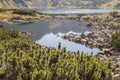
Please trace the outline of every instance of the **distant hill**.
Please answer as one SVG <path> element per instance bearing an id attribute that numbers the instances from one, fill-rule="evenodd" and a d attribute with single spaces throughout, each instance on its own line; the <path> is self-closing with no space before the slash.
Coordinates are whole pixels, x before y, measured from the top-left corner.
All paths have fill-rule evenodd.
<path id="1" fill-rule="evenodd" d="M 83 9 L 88 8 L 93 8 L 91 9 L 97 8 L 112 9 L 120 9 L 120 0 L 0 0 L 0 7 L 3 8 L 22 8 L 37 9 L 35 8 L 40 9 L 49 9 L 53 8 L 51 9 L 62 8 L 85 8 Z"/>

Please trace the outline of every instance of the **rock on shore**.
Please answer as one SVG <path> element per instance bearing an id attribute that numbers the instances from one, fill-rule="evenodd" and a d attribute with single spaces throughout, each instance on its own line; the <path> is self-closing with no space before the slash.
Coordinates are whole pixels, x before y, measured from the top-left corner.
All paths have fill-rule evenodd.
<path id="1" fill-rule="evenodd" d="M 98 54 L 110 56 L 113 55 L 113 54 L 115 51 L 113 47 L 110 43 L 111 36 L 112 32 L 111 30 L 103 30 L 101 31 L 95 31 L 90 33 L 84 32 L 80 34 L 73 33 L 65 34 L 62 36 L 60 36 L 64 39 L 66 39 L 73 42 L 77 42 L 76 43 L 85 45 L 86 47 L 93 48 L 98 48 L 102 51 L 98 53 Z"/>

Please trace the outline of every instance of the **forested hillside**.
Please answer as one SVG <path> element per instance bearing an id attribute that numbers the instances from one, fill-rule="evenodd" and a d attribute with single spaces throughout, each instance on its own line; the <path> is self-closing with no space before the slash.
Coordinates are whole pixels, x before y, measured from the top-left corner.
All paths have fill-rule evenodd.
<path id="1" fill-rule="evenodd" d="M 24 36 L 19 34 L 18 32 L 14 30 L 0 29 L 0 71 L 0 79 L 3 80 L 112 80 L 112 76 L 111 71 L 112 73 L 111 63 L 109 62 L 104 62 L 104 60 L 102 60 L 93 56 L 92 54 L 90 55 L 84 54 L 80 54 L 79 51 L 77 53 L 67 52 L 65 48 L 60 50 L 56 49 L 43 47 L 35 43 Z"/>
<path id="2" fill-rule="evenodd" d="M 5 8 L 24 8 L 37 9 L 35 8 L 42 9 L 48 9 L 55 8 L 53 9 L 58 8 L 102 8 L 109 9 L 113 8 L 111 9 L 116 8 L 116 9 L 120 8 L 120 1 L 118 0 L 0 0 L 0 7 Z"/>

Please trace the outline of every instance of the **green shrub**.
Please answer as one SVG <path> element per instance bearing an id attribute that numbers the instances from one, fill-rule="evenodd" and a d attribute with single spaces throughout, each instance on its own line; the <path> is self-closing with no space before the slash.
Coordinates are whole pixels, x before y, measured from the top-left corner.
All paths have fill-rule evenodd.
<path id="1" fill-rule="evenodd" d="M 4 12 L 8 10 L 6 9 L 0 8 L 0 12 Z"/>
<path id="2" fill-rule="evenodd" d="M 112 43 L 116 48 L 120 50 L 120 30 L 116 30 L 118 31 L 113 32 L 112 37 Z"/>
<path id="3" fill-rule="evenodd" d="M 18 31 L 14 30 L 10 31 L 4 28 L 0 29 L 0 40 L 9 40 L 9 39 L 18 37 Z"/>
<path id="4" fill-rule="evenodd" d="M 112 12 L 108 13 L 114 17 L 118 15 L 120 13 L 117 11 L 110 11 Z"/>
<path id="5" fill-rule="evenodd" d="M 35 14 L 36 12 L 32 10 L 25 10 L 17 9 L 13 9 L 13 13 L 16 14 L 24 15 L 28 15 L 35 16 Z"/>
<path id="6" fill-rule="evenodd" d="M 112 76 L 111 72 L 112 72 L 111 64 L 110 62 L 106 62 L 92 55 L 92 54 L 90 55 L 78 52 L 67 52 L 65 48 L 63 49 L 57 50 L 59 49 L 49 48 L 43 47 L 30 40 L 24 36 L 20 35 L 12 35 L 17 33 L 16 31 L 4 29 L 0 29 L 0 34 L 2 33 L 2 35 L 0 35 L 0 38 L 3 36 L 7 36 L 2 40 L 0 39 L 0 48 L 1 52 L 0 57 L 0 65 L 2 65 L 0 68 L 1 71 L 1 67 L 4 68 L 0 75 L 0 79 L 3 80 L 112 80 Z M 5 65 L 5 69 L 4 67 Z"/>

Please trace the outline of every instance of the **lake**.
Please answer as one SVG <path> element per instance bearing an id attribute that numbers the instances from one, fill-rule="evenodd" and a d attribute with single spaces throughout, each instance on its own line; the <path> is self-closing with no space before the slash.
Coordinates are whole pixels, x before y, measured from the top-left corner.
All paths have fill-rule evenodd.
<path id="1" fill-rule="evenodd" d="M 116 11 L 120 12 L 120 10 L 116 9 L 51 9 L 47 10 L 38 10 L 38 12 L 46 14 L 97 14 L 104 13 L 108 13 L 112 11 Z"/>
<path id="2" fill-rule="evenodd" d="M 35 41 L 37 43 L 41 45 L 49 47 L 53 47 L 57 48 L 59 42 L 61 42 L 62 46 L 63 47 L 67 47 L 65 48 L 69 51 L 75 51 L 75 52 L 79 50 L 80 50 L 80 52 L 90 53 L 93 52 L 95 54 L 97 54 L 100 50 L 96 48 L 91 49 L 87 47 L 86 47 L 83 45 L 68 41 L 69 40 L 65 40 L 59 37 L 57 37 L 57 34 L 67 33 L 71 31 L 72 32 L 79 33 L 87 31 L 92 32 L 90 31 L 94 31 L 96 30 L 88 29 L 86 28 L 84 24 L 83 22 L 83 24 L 79 24 L 79 22 L 74 20 L 54 19 L 49 19 L 47 20 L 40 20 L 39 22 L 31 24 L 16 24 L 6 25 L 5 24 L 6 28 L 13 29 L 20 31 L 24 31 L 34 34 L 32 35 L 35 35 L 30 38 Z"/>

